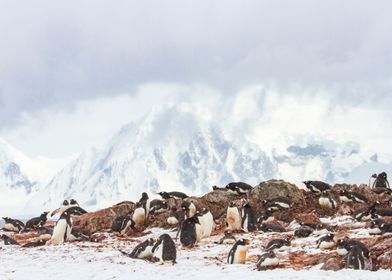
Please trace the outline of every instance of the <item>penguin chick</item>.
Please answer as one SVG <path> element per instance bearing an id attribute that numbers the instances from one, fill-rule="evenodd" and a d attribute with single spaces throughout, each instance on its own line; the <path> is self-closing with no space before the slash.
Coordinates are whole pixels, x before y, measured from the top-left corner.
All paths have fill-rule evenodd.
<path id="1" fill-rule="evenodd" d="M 247 252 L 248 245 L 250 244 L 249 240 L 241 238 L 233 246 L 230 251 L 227 260 L 228 264 L 245 264 L 246 260 Z"/>

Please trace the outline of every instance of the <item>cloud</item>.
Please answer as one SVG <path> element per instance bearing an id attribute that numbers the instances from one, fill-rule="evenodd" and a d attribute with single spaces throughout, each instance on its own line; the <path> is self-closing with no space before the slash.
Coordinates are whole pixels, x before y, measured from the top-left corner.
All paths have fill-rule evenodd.
<path id="1" fill-rule="evenodd" d="M 0 48 L 0 127 L 13 126 L 25 114 L 32 114 L 50 107 L 61 111 L 75 110 L 77 102 L 101 97 L 134 94 L 140 86 L 153 83 L 198 84 L 217 89 L 225 94 L 235 94 L 239 90 L 253 84 L 262 84 L 277 88 L 283 93 L 291 94 L 293 86 L 305 91 L 325 91 L 337 101 L 352 104 L 360 104 L 366 98 L 368 106 L 383 106 L 391 90 L 392 39 L 388 28 L 392 23 L 389 12 L 392 7 L 390 1 L 381 1 L 377 4 L 354 1 L 319 3 L 312 1 L 216 1 L 209 3 L 197 1 L 118 1 L 111 3 L 104 1 L 67 1 L 59 4 L 48 0 L 21 4 L 10 1 L 1 4 L 0 15 L 0 38 L 3 43 Z"/>

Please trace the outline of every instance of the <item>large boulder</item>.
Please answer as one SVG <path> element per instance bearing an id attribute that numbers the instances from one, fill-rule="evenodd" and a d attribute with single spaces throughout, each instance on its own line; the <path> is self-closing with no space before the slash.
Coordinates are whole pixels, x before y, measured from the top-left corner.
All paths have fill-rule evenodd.
<path id="1" fill-rule="evenodd" d="M 289 198 L 291 202 L 293 212 L 301 212 L 306 206 L 305 198 L 302 192 L 295 185 L 290 183 L 283 180 L 271 180 L 261 183 L 252 189 L 248 194 L 248 199 L 250 204 L 257 214 L 262 213 L 264 209 L 262 202 L 264 200 L 275 199 L 273 198 L 284 197 Z"/>
<path id="2" fill-rule="evenodd" d="M 84 234 L 89 235 L 98 232 L 106 231 L 110 229 L 114 220 L 118 217 L 126 215 L 132 212 L 135 207 L 134 203 L 129 202 L 123 204 L 117 205 L 94 212 L 87 213 L 83 215 L 79 216 L 73 217 L 73 228 L 82 231 Z"/>

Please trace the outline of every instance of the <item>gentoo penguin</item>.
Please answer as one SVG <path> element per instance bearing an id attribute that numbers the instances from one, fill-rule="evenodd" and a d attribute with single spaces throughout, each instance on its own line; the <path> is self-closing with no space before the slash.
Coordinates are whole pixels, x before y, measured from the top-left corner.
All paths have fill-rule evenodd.
<path id="1" fill-rule="evenodd" d="M 46 245 L 46 241 L 41 239 L 38 240 L 34 242 L 31 242 L 27 243 L 20 247 L 26 248 L 29 248 L 38 247 Z"/>
<path id="2" fill-rule="evenodd" d="M 65 211 L 71 208 L 75 208 L 73 211 L 73 215 L 77 215 L 78 216 L 87 213 L 87 211 L 83 209 L 79 206 L 79 203 L 74 199 L 69 200 L 71 201 L 65 200 L 64 200 L 61 207 L 50 212 L 49 216 L 51 217 L 57 214 L 61 214 L 60 215 Z"/>
<path id="3" fill-rule="evenodd" d="M 335 246 L 334 239 L 334 234 L 330 233 L 328 234 L 323 236 L 317 240 L 317 248 L 324 249 L 330 249 Z"/>
<path id="4" fill-rule="evenodd" d="M 128 253 L 125 252 L 120 250 L 121 253 L 135 259 L 141 259 L 152 258 L 153 256 L 152 247 L 153 249 L 154 244 L 154 240 L 151 238 L 148 239 L 140 243 L 134 248 L 132 252 L 128 254 Z"/>
<path id="5" fill-rule="evenodd" d="M 166 201 L 165 200 L 155 199 L 150 202 L 150 213 L 153 214 L 157 214 L 165 212 L 167 210 L 167 206 L 168 206 Z"/>
<path id="6" fill-rule="evenodd" d="M 278 198 L 267 200 L 263 200 L 263 204 L 266 210 L 272 210 L 270 211 L 277 210 L 285 210 L 290 208 L 291 204 L 291 200 L 285 197 L 278 197 Z"/>
<path id="7" fill-rule="evenodd" d="M 375 208 L 374 210 L 374 214 L 377 216 L 385 217 L 390 216 L 392 216 L 392 209 L 390 208 Z"/>
<path id="8" fill-rule="evenodd" d="M 116 218 L 113 222 L 111 228 L 112 231 L 114 232 L 118 232 L 123 235 L 126 233 L 129 228 L 130 227 L 134 227 L 134 225 L 133 221 L 129 216 L 125 215 L 126 216 L 121 216 Z"/>
<path id="9" fill-rule="evenodd" d="M 375 186 L 375 185 L 377 178 L 377 174 L 374 174 L 370 177 L 369 182 L 369 188 L 373 189 Z"/>
<path id="10" fill-rule="evenodd" d="M 261 214 L 257 220 L 257 225 L 259 225 L 259 226 L 263 223 L 269 223 L 275 220 L 274 216 L 273 215 L 273 211 L 271 210 L 267 210 L 262 214 Z"/>
<path id="11" fill-rule="evenodd" d="M 365 259 L 364 252 L 361 247 L 357 246 L 353 246 L 348 253 L 346 260 L 346 264 L 345 268 L 348 269 L 362 270 L 365 269 Z"/>
<path id="12" fill-rule="evenodd" d="M 364 203 L 368 204 L 368 199 L 363 195 L 357 192 L 350 192 L 346 190 L 341 190 L 339 194 L 341 195 L 339 197 L 342 202 L 349 202 Z"/>
<path id="13" fill-rule="evenodd" d="M 242 212 L 242 229 L 246 232 L 252 232 L 256 230 L 257 223 L 254 212 L 252 208 L 249 204 L 250 203 L 246 202 L 243 207 Z"/>
<path id="14" fill-rule="evenodd" d="M 196 207 L 194 203 L 190 200 L 186 200 L 181 203 L 181 207 L 185 214 L 185 219 L 193 217 L 196 213 Z"/>
<path id="15" fill-rule="evenodd" d="M 241 217 L 240 212 L 238 208 L 235 204 L 234 202 L 230 202 L 228 208 L 227 207 L 226 222 L 229 231 L 237 231 L 241 230 Z"/>
<path id="16" fill-rule="evenodd" d="M 277 238 L 279 239 L 274 239 L 269 242 L 265 248 L 265 250 L 270 251 L 277 249 L 282 249 L 280 250 L 287 249 L 291 244 L 291 243 L 289 239 Z"/>
<path id="17" fill-rule="evenodd" d="M 144 227 L 145 226 L 146 212 L 145 208 L 143 206 L 140 202 L 137 202 L 135 206 L 136 207 L 132 215 L 132 217 L 133 225 L 139 229 Z"/>
<path id="18" fill-rule="evenodd" d="M 276 255 L 273 251 L 269 251 L 260 256 L 257 262 L 256 266 L 259 271 L 261 270 L 265 270 L 273 268 L 279 265 L 279 260 Z"/>
<path id="19" fill-rule="evenodd" d="M 170 225 L 175 226 L 173 225 L 178 225 L 180 221 L 180 216 L 178 212 L 177 213 L 177 208 L 174 206 L 173 206 L 170 211 L 170 213 L 167 219 L 167 223 Z"/>
<path id="20" fill-rule="evenodd" d="M 294 231 L 294 235 L 297 237 L 302 238 L 310 236 L 314 231 L 314 228 L 311 227 L 306 225 L 301 225 L 300 228 L 299 228 Z"/>
<path id="21" fill-rule="evenodd" d="M 337 207 L 337 203 L 336 202 L 332 197 L 329 191 L 323 191 L 318 201 L 319 201 L 319 204 L 322 209 L 334 209 Z"/>
<path id="22" fill-rule="evenodd" d="M 44 212 L 38 217 L 36 217 L 31 219 L 26 222 L 25 229 L 34 229 L 40 227 L 41 227 L 46 223 L 47 219 L 47 214 L 50 212 Z"/>
<path id="23" fill-rule="evenodd" d="M 381 219 L 374 219 L 370 222 L 369 226 L 368 231 L 370 235 L 378 235 L 383 233 L 380 228 L 381 224 L 385 223 L 385 221 Z"/>
<path id="24" fill-rule="evenodd" d="M 175 198 L 178 199 L 185 199 L 189 196 L 184 193 L 176 191 L 172 191 L 174 192 L 160 192 L 158 193 L 162 198 L 163 199 Z"/>
<path id="25" fill-rule="evenodd" d="M 180 237 L 180 241 L 182 245 L 188 247 L 192 247 L 199 241 L 203 238 L 203 234 L 201 225 L 199 220 L 197 216 L 196 215 L 192 217 L 187 219 L 183 222 L 181 226 Z"/>
<path id="26" fill-rule="evenodd" d="M 262 223 L 260 226 L 260 230 L 262 230 L 264 232 L 286 232 L 286 229 L 283 227 L 279 225 L 274 224 Z"/>
<path id="27" fill-rule="evenodd" d="M 202 238 L 205 238 L 211 236 L 212 232 L 213 231 L 215 227 L 215 223 L 211 212 L 206 208 L 203 208 L 201 211 L 196 214 L 197 215 L 201 226 L 202 232 Z"/>
<path id="28" fill-rule="evenodd" d="M 337 253 L 342 256 L 346 255 L 351 249 L 351 248 L 355 246 L 361 248 L 361 249 L 364 253 L 364 256 L 369 257 L 370 252 L 366 245 L 363 243 L 359 241 L 351 239 L 339 239 L 337 243 Z"/>
<path id="29" fill-rule="evenodd" d="M 139 204 L 140 202 L 145 210 L 146 216 L 147 218 L 150 210 L 150 202 L 148 194 L 145 191 L 144 193 L 143 191 L 142 196 L 139 201 Z"/>
<path id="30" fill-rule="evenodd" d="M 387 177 L 387 173 L 385 172 L 381 172 L 383 173 L 378 174 L 374 186 L 375 184 L 375 188 L 385 188 L 390 189 L 390 186 Z"/>
<path id="31" fill-rule="evenodd" d="M 243 182 L 232 182 L 228 184 L 227 184 L 225 188 L 231 192 L 234 193 L 241 195 L 245 194 L 251 190 L 252 190 L 253 187 L 250 185 Z"/>
<path id="32" fill-rule="evenodd" d="M 5 245 L 20 245 L 17 241 L 8 236 L 4 234 L 0 236 L 2 240 L 3 240 Z"/>
<path id="33" fill-rule="evenodd" d="M 316 225 L 312 234 L 316 236 L 326 235 L 326 234 L 330 233 L 330 231 L 327 227 L 322 224 L 317 224 L 319 225 Z"/>
<path id="34" fill-rule="evenodd" d="M 379 203 L 381 202 L 377 201 L 368 207 L 363 208 L 358 210 L 353 213 L 353 217 L 358 221 L 368 221 L 373 218 L 375 218 L 375 207 L 381 204 Z"/>
<path id="35" fill-rule="evenodd" d="M 236 239 L 230 231 L 226 231 L 225 230 L 224 235 L 219 241 L 220 242 L 216 242 L 216 244 L 232 244 L 236 242 L 237 241 Z"/>
<path id="36" fill-rule="evenodd" d="M 49 244 L 54 245 L 60 245 L 64 243 L 69 237 L 71 233 L 72 229 L 72 223 L 71 219 L 72 209 L 68 209 L 62 213 L 53 230 L 53 233 L 51 239 L 49 240 Z"/>
<path id="37" fill-rule="evenodd" d="M 320 193 L 326 190 L 330 190 L 331 188 L 332 187 L 328 184 L 324 182 L 320 181 L 304 181 L 303 183 L 305 184 L 306 188 L 310 190 L 311 192 Z"/>
<path id="38" fill-rule="evenodd" d="M 159 238 L 155 244 L 152 249 L 152 251 L 155 257 L 159 258 L 160 262 L 162 263 L 166 261 L 171 261 L 174 265 L 176 262 L 176 249 L 175 244 L 171 237 L 167 234 L 162 234 Z"/>
<path id="39" fill-rule="evenodd" d="M 249 240 L 241 238 L 233 246 L 230 251 L 227 260 L 228 264 L 245 264 L 246 260 L 247 252 L 248 245 L 250 244 Z"/>
<path id="40" fill-rule="evenodd" d="M 5 222 L 5 224 L 3 228 L 3 229 L 7 231 L 17 232 L 21 232 L 24 228 L 25 227 L 24 223 L 19 220 L 10 218 L 8 217 L 4 217 L 2 218 Z"/>
<path id="41" fill-rule="evenodd" d="M 380 231 L 381 229 L 382 234 L 387 233 L 392 233 L 392 224 L 388 223 L 382 223 L 379 227 Z"/>

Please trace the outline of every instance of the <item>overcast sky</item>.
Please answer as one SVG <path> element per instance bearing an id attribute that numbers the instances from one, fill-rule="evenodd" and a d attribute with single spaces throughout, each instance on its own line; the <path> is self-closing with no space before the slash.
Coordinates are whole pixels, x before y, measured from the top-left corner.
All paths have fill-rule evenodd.
<path id="1" fill-rule="evenodd" d="M 80 151 L 91 145 L 100 145 L 124 124 L 147 113 L 155 103 L 188 101 L 209 103 L 210 110 L 219 111 L 224 102 L 232 104 L 239 96 L 250 98 L 244 91 L 252 87 L 266 88 L 287 102 L 297 100 L 325 108 L 342 106 L 343 112 L 353 112 L 357 109 L 370 113 L 365 117 L 371 126 L 372 121 L 379 126 L 376 131 L 381 138 L 392 128 L 390 119 L 384 119 L 384 127 L 379 118 L 388 117 L 392 100 L 392 38 L 390 28 L 392 24 L 392 1 L 264 1 L 61 1 L 0 1 L 0 136 L 31 156 L 63 157 Z M 207 101 L 195 98 L 202 93 Z M 256 91 L 256 96 L 262 94 L 263 90 Z"/>

